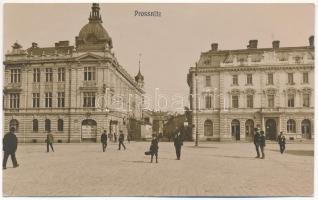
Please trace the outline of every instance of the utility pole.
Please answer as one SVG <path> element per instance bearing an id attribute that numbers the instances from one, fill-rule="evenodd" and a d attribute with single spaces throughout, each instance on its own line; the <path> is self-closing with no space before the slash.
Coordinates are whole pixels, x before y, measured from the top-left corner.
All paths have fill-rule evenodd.
<path id="1" fill-rule="evenodd" d="M 195 108 L 196 114 L 196 135 L 195 142 L 195 146 L 198 146 L 198 137 L 199 133 L 198 132 L 198 104 L 199 106 L 198 97 L 198 75 L 197 64 L 196 62 L 195 71 L 195 75 L 196 91 L 196 96 L 195 94 L 196 100 L 196 110 Z"/>

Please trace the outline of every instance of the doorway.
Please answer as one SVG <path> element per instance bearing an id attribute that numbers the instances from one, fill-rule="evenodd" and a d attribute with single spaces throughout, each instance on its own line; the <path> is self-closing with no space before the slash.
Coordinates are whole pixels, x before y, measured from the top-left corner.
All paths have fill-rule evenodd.
<path id="1" fill-rule="evenodd" d="M 231 125 L 232 139 L 235 140 L 240 140 L 240 122 L 236 119 L 232 121 Z"/>
<path id="2" fill-rule="evenodd" d="M 266 139 L 271 140 L 276 140 L 277 136 L 277 125 L 275 119 L 268 119 L 266 122 Z"/>

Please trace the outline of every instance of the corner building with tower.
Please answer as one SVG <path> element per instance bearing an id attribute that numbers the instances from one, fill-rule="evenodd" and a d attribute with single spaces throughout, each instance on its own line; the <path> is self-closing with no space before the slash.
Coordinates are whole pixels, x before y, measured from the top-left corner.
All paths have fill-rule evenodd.
<path id="1" fill-rule="evenodd" d="M 267 139 L 272 140 L 276 139 L 280 131 L 283 131 L 288 140 L 310 140 L 314 138 L 314 37 L 310 36 L 308 46 L 290 47 L 280 47 L 280 41 L 272 41 L 272 48 L 257 48 L 258 40 L 250 40 L 246 49 L 230 50 L 219 50 L 217 42 L 211 45 L 211 50 L 202 53 L 196 66 L 190 67 L 187 79 L 190 91 L 189 99 L 192 112 L 192 123 L 194 126 L 192 135 L 194 139 L 198 128 L 198 134 L 199 140 L 213 140 L 217 141 L 230 140 L 245 140 L 249 141 L 253 139 L 254 132 L 254 128 L 258 126 L 265 132 Z"/>
<path id="2" fill-rule="evenodd" d="M 32 43 L 32 47 L 25 50 L 17 42 L 13 44 L 12 50 L 5 55 L 4 98 L 4 132 L 8 131 L 10 127 L 15 127 L 19 142 L 43 142 L 46 138 L 46 132 L 52 132 L 56 142 L 72 142 L 99 141 L 103 130 L 119 134 L 120 129 L 127 135 L 130 127 L 130 120 L 138 121 L 142 119 L 142 111 L 144 78 L 139 71 L 138 75 L 134 78 L 119 64 L 112 50 L 113 45 L 112 40 L 102 25 L 102 21 L 99 4 L 93 3 L 88 23 L 80 31 L 75 40 L 75 47 L 70 45 L 68 41 L 59 41 L 52 47 L 39 47 L 37 43 Z M 130 133 L 137 139 L 137 133 Z"/>

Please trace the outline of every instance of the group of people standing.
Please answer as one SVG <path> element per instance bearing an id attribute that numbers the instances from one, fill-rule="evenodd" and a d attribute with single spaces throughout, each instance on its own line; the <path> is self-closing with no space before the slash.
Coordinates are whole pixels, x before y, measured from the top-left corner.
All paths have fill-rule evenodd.
<path id="1" fill-rule="evenodd" d="M 145 152 L 146 155 L 151 155 L 151 163 L 153 162 L 153 158 L 155 155 L 156 159 L 156 163 L 158 163 L 158 159 L 159 141 L 158 135 L 154 134 L 152 134 L 152 138 L 150 147 L 149 151 Z M 177 160 L 180 160 L 181 154 L 181 148 L 183 144 L 183 140 L 182 136 L 180 132 L 177 132 L 174 136 L 174 145 L 176 153 Z"/>
<path id="2" fill-rule="evenodd" d="M 254 143 L 256 150 L 257 155 L 256 158 L 260 158 L 263 159 L 265 158 L 265 154 L 264 149 L 266 145 L 266 139 L 264 133 L 264 131 L 261 131 L 260 128 L 256 128 L 255 131 L 254 139 Z M 283 154 L 285 150 L 286 139 L 282 132 L 279 133 L 281 134 L 277 137 L 277 141 L 279 145 L 280 149 L 280 153 Z M 260 153 L 259 150 L 260 150 L 262 155 L 260 157 Z"/>
<path id="3" fill-rule="evenodd" d="M 111 134 L 108 134 L 108 137 L 107 137 L 107 133 L 105 129 L 104 131 L 101 135 L 101 140 L 103 152 L 105 152 L 107 145 L 107 138 L 111 141 L 111 139 L 110 138 L 113 136 L 109 137 L 109 136 L 113 134 L 109 133 Z M 118 150 L 121 150 L 121 145 L 126 151 L 126 146 L 124 144 L 124 136 L 125 138 L 123 131 L 120 131 L 119 137 L 118 139 L 119 145 Z M 115 140 L 113 141 L 117 142 L 117 134 L 114 134 L 114 135 Z"/>

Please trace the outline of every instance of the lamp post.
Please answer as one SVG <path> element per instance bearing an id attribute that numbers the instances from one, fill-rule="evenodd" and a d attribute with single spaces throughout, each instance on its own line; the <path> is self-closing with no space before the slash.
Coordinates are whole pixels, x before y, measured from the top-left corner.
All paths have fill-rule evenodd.
<path id="1" fill-rule="evenodd" d="M 196 100 L 196 110 L 195 108 L 196 114 L 196 135 L 195 142 L 195 146 L 198 146 L 198 134 L 199 136 L 198 129 L 198 104 L 199 106 L 198 99 L 198 77 L 197 68 L 197 64 L 196 62 L 195 70 L 195 74 L 196 90 L 196 96 L 195 94 Z"/>

